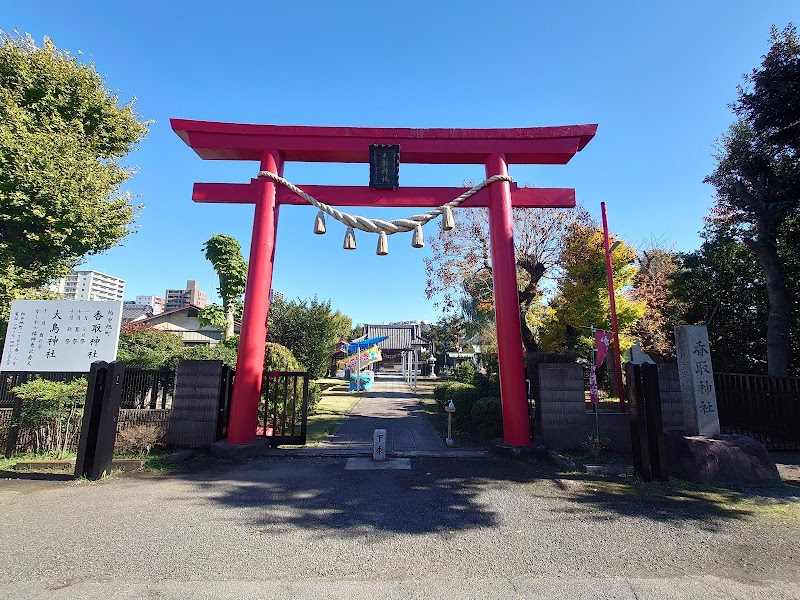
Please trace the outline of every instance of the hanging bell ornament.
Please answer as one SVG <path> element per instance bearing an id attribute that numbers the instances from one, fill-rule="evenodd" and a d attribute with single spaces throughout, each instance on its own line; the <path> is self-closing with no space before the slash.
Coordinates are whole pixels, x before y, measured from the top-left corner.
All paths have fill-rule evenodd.
<path id="1" fill-rule="evenodd" d="M 343 247 L 346 250 L 356 250 L 356 242 L 354 230 L 352 226 L 348 226 L 346 232 L 344 240 Z"/>
<path id="2" fill-rule="evenodd" d="M 378 238 L 378 243 L 376 252 L 378 256 L 383 256 L 388 255 L 388 239 L 387 235 L 385 231 L 380 231 Z"/>
<path id="3" fill-rule="evenodd" d="M 443 210 L 441 224 L 441 229 L 444 231 L 449 231 L 455 228 L 454 218 L 451 207 L 445 206 Z"/>
<path id="4" fill-rule="evenodd" d="M 314 234 L 321 235 L 326 233 L 326 229 L 325 214 L 322 210 L 319 210 L 315 219 L 314 226 Z"/>
<path id="5" fill-rule="evenodd" d="M 420 248 L 424 247 L 423 231 L 421 225 L 417 225 L 414 230 L 412 238 L 412 247 L 416 248 Z"/>

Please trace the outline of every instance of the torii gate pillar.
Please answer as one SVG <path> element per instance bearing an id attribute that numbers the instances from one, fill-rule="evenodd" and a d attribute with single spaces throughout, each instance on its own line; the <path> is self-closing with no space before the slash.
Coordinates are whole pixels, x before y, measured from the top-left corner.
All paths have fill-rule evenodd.
<path id="1" fill-rule="evenodd" d="M 370 144 L 400 144 L 403 163 L 440 164 L 484 164 L 487 177 L 507 174 L 507 164 L 566 164 L 596 134 L 597 125 L 583 125 L 510 129 L 417 129 L 284 126 L 225 123 L 171 119 L 173 130 L 204 159 L 260 161 L 260 170 L 282 175 L 284 161 L 368 163 Z M 264 177 L 245 184 L 195 183 L 193 196 L 195 202 L 256 204 L 237 367 L 232 397 L 227 440 L 229 444 L 244 444 L 254 441 L 263 369 L 279 204 L 307 205 L 306 201 Z M 498 345 L 504 437 L 506 445 L 524 447 L 531 443 L 524 372 L 513 229 L 512 208 L 565 208 L 575 206 L 574 188 L 521 188 L 506 181 L 496 181 L 461 204 L 463 208 L 488 207 Z M 419 207 L 438 207 L 461 195 L 467 188 L 410 187 L 393 190 L 374 190 L 363 187 L 302 185 L 302 190 L 330 206 Z"/>
<path id="2" fill-rule="evenodd" d="M 499 181 L 490 185 L 489 222 L 492 268 L 501 392 L 504 442 L 512 446 L 528 446 L 531 441 L 524 367 L 522 353 L 521 323 L 518 300 L 518 287 L 514 241 L 512 205 L 509 181 Z M 508 174 L 505 156 L 501 154 L 491 154 L 485 161 L 486 177 Z"/>
<path id="3" fill-rule="evenodd" d="M 268 318 L 277 232 L 279 206 L 277 202 L 276 184 L 271 180 L 263 178 L 257 181 L 257 193 L 243 312 L 236 371 L 234 382 L 227 436 L 229 443 L 234 444 L 252 442 L 254 438 L 264 366 Z M 277 151 L 265 151 L 260 162 L 260 169 L 283 175 L 283 159 Z"/>

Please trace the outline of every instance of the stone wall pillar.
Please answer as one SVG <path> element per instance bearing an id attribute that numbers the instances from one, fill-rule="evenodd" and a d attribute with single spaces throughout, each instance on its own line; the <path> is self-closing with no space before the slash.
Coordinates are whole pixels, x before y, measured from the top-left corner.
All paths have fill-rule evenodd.
<path id="1" fill-rule="evenodd" d="M 199 449 L 207 448 L 216 441 L 217 423 L 219 412 L 223 363 L 219 361 L 189 360 L 177 363 L 175 390 L 170 418 L 167 426 L 166 443 L 180 447 Z"/>
<path id="2" fill-rule="evenodd" d="M 580 365 L 572 363 L 554 364 L 539 364 L 539 396 L 536 401 L 541 402 L 541 420 L 542 440 L 538 440 L 553 449 L 580 448 L 586 440 L 586 402 L 584 388 L 583 369 Z"/>

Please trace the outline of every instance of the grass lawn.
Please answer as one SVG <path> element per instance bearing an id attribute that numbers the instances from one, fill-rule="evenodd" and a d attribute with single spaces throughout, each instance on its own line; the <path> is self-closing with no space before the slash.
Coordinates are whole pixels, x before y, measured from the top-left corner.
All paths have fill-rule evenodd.
<path id="1" fill-rule="evenodd" d="M 321 380 L 328 384 L 323 391 L 322 398 L 308 417 L 306 447 L 318 446 L 327 436 L 342 420 L 349 412 L 358 400 L 362 397 L 363 393 L 348 392 L 348 383 L 340 379 Z"/>

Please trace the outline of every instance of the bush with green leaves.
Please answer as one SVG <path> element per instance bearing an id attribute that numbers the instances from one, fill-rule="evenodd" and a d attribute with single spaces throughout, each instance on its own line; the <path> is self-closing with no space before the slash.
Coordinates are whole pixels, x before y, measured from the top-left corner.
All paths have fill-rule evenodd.
<path id="1" fill-rule="evenodd" d="M 465 361 L 456 366 L 453 372 L 453 380 L 461 382 L 471 384 L 475 375 L 475 369 L 472 363 L 468 361 Z"/>
<path id="2" fill-rule="evenodd" d="M 482 437 L 488 439 L 499 437 L 503 433 L 502 411 L 502 407 L 500 398 L 491 396 L 485 396 L 476 400 L 472 408 L 471 415 L 472 423 L 477 433 Z"/>
<path id="3" fill-rule="evenodd" d="M 76 443 L 88 386 L 86 378 L 80 378 L 69 382 L 34 379 L 12 389 L 13 394 L 21 400 L 21 410 L 17 416 L 11 419 L 10 426 L 19 428 L 21 437 L 29 437 L 33 445 L 33 451 L 37 454 L 49 454 L 62 455 Z"/>
<path id="4" fill-rule="evenodd" d="M 207 346 L 202 345 L 185 347 L 180 355 L 181 360 L 218 360 L 231 367 L 236 367 L 237 352 L 224 343 Z"/>
<path id="5" fill-rule="evenodd" d="M 476 372 L 472 382 L 478 389 L 481 396 L 491 396 L 500 397 L 500 383 L 498 373 L 492 373 L 488 375 L 478 372 Z"/>
<path id="6" fill-rule="evenodd" d="M 130 367 L 148 370 L 156 370 L 164 368 L 174 368 L 186 349 L 181 339 L 173 333 L 157 329 L 148 325 L 132 323 L 123 325 L 118 345 L 117 359 L 124 362 Z"/>
<path id="7" fill-rule="evenodd" d="M 473 427 L 471 416 L 472 409 L 475 402 L 480 396 L 477 387 L 470 385 L 465 385 L 462 387 L 456 388 L 452 395 L 452 400 L 456 411 L 453 416 L 453 421 L 454 425 L 460 428 L 469 430 Z"/>
<path id="8" fill-rule="evenodd" d="M 456 390 L 466 387 L 471 387 L 470 384 L 453 381 L 449 381 L 438 384 L 434 387 L 433 394 L 435 400 L 442 406 L 447 406 L 452 399 Z"/>

